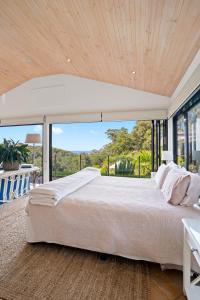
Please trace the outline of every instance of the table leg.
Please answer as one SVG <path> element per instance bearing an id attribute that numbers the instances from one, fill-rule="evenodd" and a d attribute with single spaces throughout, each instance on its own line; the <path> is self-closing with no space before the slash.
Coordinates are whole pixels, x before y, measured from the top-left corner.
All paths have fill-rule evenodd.
<path id="1" fill-rule="evenodd" d="M 191 281 L 190 275 L 191 273 L 191 250 L 188 244 L 187 239 L 187 232 L 188 231 L 184 230 L 184 240 L 183 257 L 183 291 L 186 296 L 186 290 L 190 287 Z"/>
<path id="2" fill-rule="evenodd" d="M 36 185 L 36 172 L 35 171 L 33 172 L 32 173 L 33 186 L 35 189 Z"/>

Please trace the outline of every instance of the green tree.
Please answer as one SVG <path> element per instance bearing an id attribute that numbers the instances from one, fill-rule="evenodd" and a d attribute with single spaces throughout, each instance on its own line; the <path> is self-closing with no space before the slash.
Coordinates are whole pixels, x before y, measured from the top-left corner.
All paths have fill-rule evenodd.
<path id="1" fill-rule="evenodd" d="M 151 148 L 151 121 L 138 121 L 133 129 L 131 134 L 133 142 L 133 150 L 150 150 Z"/>
<path id="2" fill-rule="evenodd" d="M 110 139 L 111 139 L 111 143 L 105 145 L 104 149 L 108 154 L 113 155 L 125 153 L 127 153 L 133 150 L 133 140 L 127 128 L 122 127 L 121 129 L 108 129 L 106 132 L 107 137 Z"/>

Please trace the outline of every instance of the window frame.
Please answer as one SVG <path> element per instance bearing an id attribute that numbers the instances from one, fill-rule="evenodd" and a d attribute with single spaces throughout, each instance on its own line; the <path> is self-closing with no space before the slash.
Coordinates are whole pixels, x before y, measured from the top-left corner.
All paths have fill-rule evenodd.
<path id="1" fill-rule="evenodd" d="M 177 143 L 178 145 L 177 125 L 178 118 L 181 114 L 184 118 L 184 134 L 186 146 L 184 156 L 185 154 L 185 167 L 188 171 L 189 165 L 189 139 L 188 114 L 190 110 L 200 103 L 200 86 L 198 86 L 195 90 L 189 97 L 186 102 L 176 113 L 173 118 L 173 152 L 174 160 L 177 164 L 178 150 Z"/>

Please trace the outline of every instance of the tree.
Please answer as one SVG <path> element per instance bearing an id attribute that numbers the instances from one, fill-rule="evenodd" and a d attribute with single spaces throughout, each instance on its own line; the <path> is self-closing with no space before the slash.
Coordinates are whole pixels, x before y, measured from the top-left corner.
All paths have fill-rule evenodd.
<path id="1" fill-rule="evenodd" d="M 104 146 L 104 151 L 109 154 L 113 155 L 131 152 L 133 148 L 133 141 L 129 132 L 127 128 L 122 127 L 121 129 L 108 129 L 106 132 L 107 137 L 111 140 L 111 143 L 108 144 Z"/>
<path id="2" fill-rule="evenodd" d="M 110 139 L 112 143 L 116 142 L 118 134 L 120 130 L 123 130 L 123 128 L 119 129 L 108 129 L 105 134 L 106 134 L 109 139 Z"/>
<path id="3" fill-rule="evenodd" d="M 133 145 L 134 150 L 150 150 L 151 148 L 151 121 L 138 121 L 133 129 L 131 134 L 133 142 L 134 147 Z"/>
<path id="4" fill-rule="evenodd" d="M 143 150 L 150 150 L 151 148 L 151 122 L 149 121 L 138 121 L 135 127 L 133 128 L 131 133 L 129 133 L 127 128 L 122 127 L 121 129 L 108 129 L 106 132 L 107 137 L 112 141 L 108 144 L 104 146 L 104 150 L 108 154 L 114 155 L 118 154 L 126 154 L 134 151 Z"/>

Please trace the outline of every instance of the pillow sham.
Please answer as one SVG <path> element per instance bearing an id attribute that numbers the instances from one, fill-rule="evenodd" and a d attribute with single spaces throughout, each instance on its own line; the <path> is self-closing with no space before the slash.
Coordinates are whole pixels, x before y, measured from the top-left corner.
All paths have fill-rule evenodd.
<path id="1" fill-rule="evenodd" d="M 171 169 L 167 175 L 162 188 L 162 191 L 166 201 L 174 205 L 179 205 L 183 200 L 185 196 L 190 183 L 191 178 L 189 174 L 186 172 L 180 169 L 178 171 L 175 169 Z"/>
<path id="2" fill-rule="evenodd" d="M 180 205 L 187 206 L 192 206 L 196 203 L 198 202 L 200 195 L 200 176 L 197 174 L 193 174 L 195 173 L 187 172 L 190 174 L 191 180 L 191 181 L 185 196 L 183 200 L 180 204 Z"/>
<path id="3" fill-rule="evenodd" d="M 168 167 L 166 166 L 168 165 L 162 164 L 158 169 L 155 176 L 155 179 L 157 187 L 161 189 L 163 184 L 168 172 L 169 172 L 170 168 Z"/>

